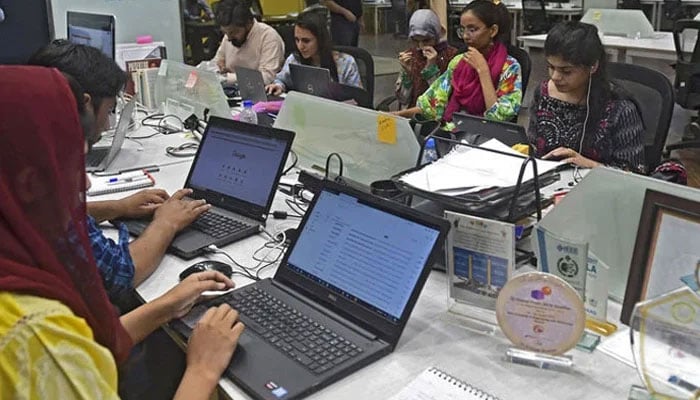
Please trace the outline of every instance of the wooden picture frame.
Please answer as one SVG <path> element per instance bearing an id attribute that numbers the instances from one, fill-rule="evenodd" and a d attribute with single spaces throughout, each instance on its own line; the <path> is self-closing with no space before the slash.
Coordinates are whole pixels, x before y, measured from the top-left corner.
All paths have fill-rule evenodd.
<path id="1" fill-rule="evenodd" d="M 631 263 L 621 316 L 621 321 L 625 324 L 629 324 L 632 311 L 637 302 L 657 296 L 684 285 L 681 278 L 689 275 L 695 278 L 697 265 L 700 257 L 700 222 L 700 202 L 695 201 L 648 189 L 645 195 Z"/>

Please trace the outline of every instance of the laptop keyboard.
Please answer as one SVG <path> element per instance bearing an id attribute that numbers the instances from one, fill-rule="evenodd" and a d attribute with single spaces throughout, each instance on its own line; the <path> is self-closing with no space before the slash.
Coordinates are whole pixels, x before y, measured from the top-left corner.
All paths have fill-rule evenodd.
<path id="1" fill-rule="evenodd" d="M 241 221 L 219 214 L 208 212 L 203 214 L 192 223 L 191 227 L 213 237 L 218 239 L 233 234 L 249 229 L 252 226 Z"/>
<path id="2" fill-rule="evenodd" d="M 248 289 L 244 288 L 234 292 L 227 298 L 227 302 L 245 316 L 248 321 L 244 321 L 247 327 L 294 360 L 316 374 L 321 374 L 342 363 L 362 353 L 362 349 L 355 344 L 339 335 L 326 327 L 301 313 L 265 291 L 254 287 Z"/>
<path id="3" fill-rule="evenodd" d="M 108 147 L 103 149 L 93 149 L 87 153 L 86 158 L 86 165 L 94 167 L 98 166 L 106 156 L 109 151 Z"/>

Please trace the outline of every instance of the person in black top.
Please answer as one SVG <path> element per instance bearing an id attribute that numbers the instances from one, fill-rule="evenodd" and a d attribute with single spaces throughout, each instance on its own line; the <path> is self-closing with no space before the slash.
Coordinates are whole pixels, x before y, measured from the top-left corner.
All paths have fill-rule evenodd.
<path id="1" fill-rule="evenodd" d="M 328 8 L 331 13 L 331 34 L 334 45 L 351 46 L 357 46 L 360 32 L 364 25 L 363 19 L 362 0 L 322 0 L 321 4 Z"/>

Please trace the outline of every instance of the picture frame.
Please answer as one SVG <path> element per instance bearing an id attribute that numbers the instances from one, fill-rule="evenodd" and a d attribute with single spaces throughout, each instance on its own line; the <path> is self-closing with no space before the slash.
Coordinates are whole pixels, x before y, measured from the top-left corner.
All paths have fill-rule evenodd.
<path id="1" fill-rule="evenodd" d="M 621 321 L 628 326 L 634 306 L 637 302 L 650 298 L 656 297 L 686 285 L 691 286 L 696 279 L 696 267 L 700 259 L 700 248 L 697 244 L 700 237 L 700 202 L 648 189 L 645 195 L 625 292 L 621 316 Z"/>

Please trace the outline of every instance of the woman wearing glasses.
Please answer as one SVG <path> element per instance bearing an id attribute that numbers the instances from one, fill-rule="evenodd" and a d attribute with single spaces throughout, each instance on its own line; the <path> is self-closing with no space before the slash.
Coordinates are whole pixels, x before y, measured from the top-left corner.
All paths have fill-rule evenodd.
<path id="1" fill-rule="evenodd" d="M 396 83 L 396 94 L 399 105 L 399 110 L 396 114 L 405 117 L 411 117 L 420 112 L 420 108 L 415 106 L 418 97 L 428 89 L 429 85 L 445 72 L 451 59 L 458 53 L 457 49 L 449 45 L 446 41 L 442 41 L 443 31 L 438 17 L 432 10 L 422 9 L 414 12 L 409 22 L 409 37 L 413 43 L 413 47 L 399 54 L 399 62 L 402 66 L 402 70 Z"/>
<path id="2" fill-rule="evenodd" d="M 500 121 L 509 120 L 517 116 L 522 101 L 521 78 L 521 68 L 516 59 L 508 55 L 506 47 L 502 40 L 509 37 L 509 28 L 510 22 L 507 10 L 503 4 L 495 4 L 488 0 L 474 0 L 465 7 L 461 13 L 459 33 L 468 46 L 468 50 L 452 59 L 445 73 L 437 79 L 417 101 L 417 105 L 425 118 L 439 120 L 446 124 L 445 129 L 453 129 L 451 122 L 453 113 L 462 112 Z"/>

